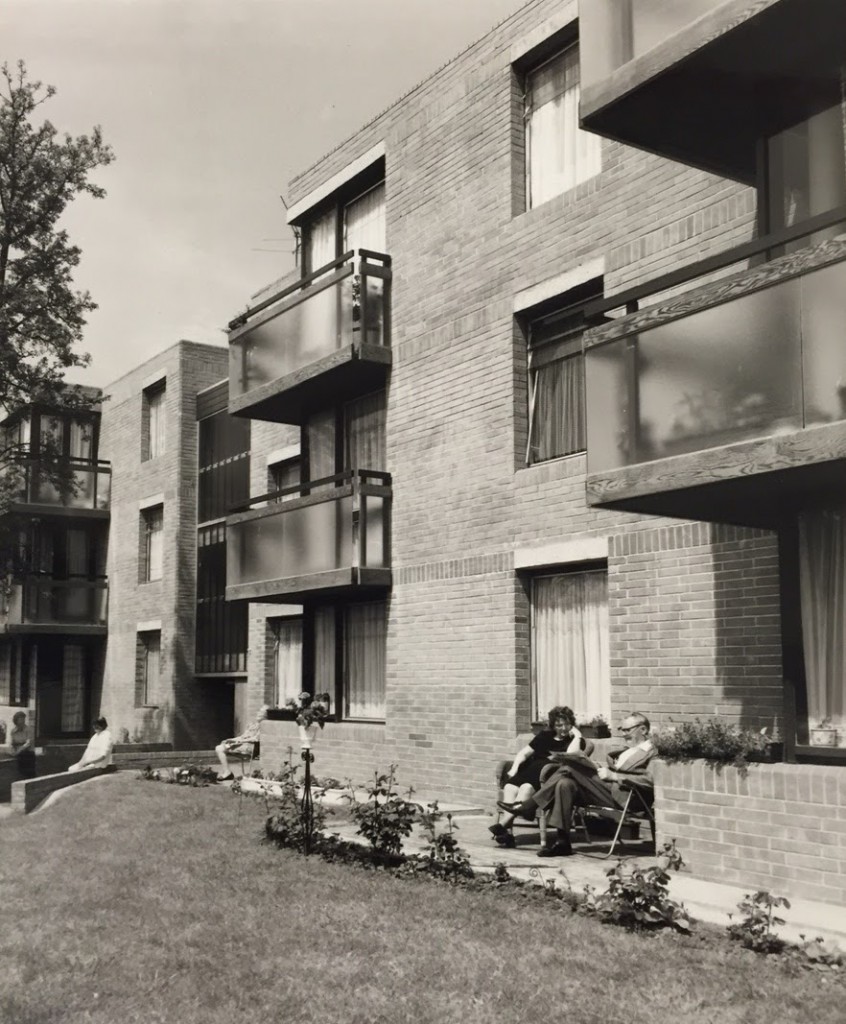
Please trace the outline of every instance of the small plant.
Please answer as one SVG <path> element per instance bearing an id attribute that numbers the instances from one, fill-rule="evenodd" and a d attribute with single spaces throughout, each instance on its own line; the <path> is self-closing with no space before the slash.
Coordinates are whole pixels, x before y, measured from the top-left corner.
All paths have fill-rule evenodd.
<path id="1" fill-rule="evenodd" d="M 602 714 L 588 715 L 583 715 L 577 714 L 577 727 L 584 727 L 600 729 L 608 729 L 608 724 L 605 718 Z"/>
<path id="2" fill-rule="evenodd" d="M 597 893 L 589 885 L 585 891 L 584 910 L 607 922 L 621 925 L 633 931 L 653 930 L 669 926 L 684 933 L 690 931 L 690 920 L 683 906 L 669 897 L 669 869 L 678 870 L 684 863 L 674 841 L 665 844 L 656 865 L 645 868 L 636 867 L 628 868 L 620 861 L 606 872 L 609 879 L 609 887 L 604 893 Z"/>
<path id="3" fill-rule="evenodd" d="M 305 728 L 317 724 L 322 730 L 330 715 L 329 711 L 330 705 L 330 693 L 313 694 L 303 691 L 297 699 L 292 698 L 286 701 L 286 707 L 294 713 L 297 724 Z"/>
<path id="4" fill-rule="evenodd" d="M 742 915 L 739 920 L 730 924 L 727 928 L 730 937 L 747 948 L 763 954 L 780 953 L 785 947 L 786 943 L 774 934 L 773 927 L 785 924 L 784 919 L 775 915 L 774 911 L 781 907 L 790 909 L 790 903 L 785 897 L 773 896 L 768 890 L 760 890 L 752 894 L 747 894 L 737 906 Z"/>
<path id="5" fill-rule="evenodd" d="M 454 833 L 458 830 L 451 813 L 442 814 L 438 809 L 438 805 L 436 801 L 427 806 L 427 810 L 420 815 L 421 827 L 427 843 L 416 861 L 417 868 L 434 876 L 453 883 L 459 880 L 474 877 L 468 854 L 459 845 Z M 447 824 L 446 831 L 438 832 L 438 824 L 445 816 Z"/>
<path id="6" fill-rule="evenodd" d="M 503 885 L 513 881 L 512 877 L 505 862 L 496 862 L 494 865 L 494 871 L 493 878 L 495 883 L 499 885 Z"/>
<path id="7" fill-rule="evenodd" d="M 746 730 L 717 719 L 702 721 L 698 718 L 693 721 L 674 724 L 668 728 L 653 732 L 653 739 L 659 756 L 668 762 L 698 759 L 705 759 L 715 765 L 732 764 L 744 773 L 748 769 L 748 756 L 762 750 L 770 742 L 765 731 Z"/>
<path id="8" fill-rule="evenodd" d="M 176 784 L 197 787 L 204 787 L 218 782 L 218 776 L 214 768 L 188 764 L 175 768 L 169 768 L 155 769 L 148 765 L 140 771 L 140 778 L 149 781 L 162 781 L 169 784 Z"/>
<path id="9" fill-rule="evenodd" d="M 368 799 L 363 802 L 359 801 L 352 783 L 348 781 L 348 792 L 344 795 L 350 804 L 350 814 L 357 827 L 357 833 L 367 839 L 374 851 L 391 860 L 401 856 L 403 839 L 410 835 L 413 825 L 419 814 L 419 807 L 410 801 L 413 790 L 409 788 L 406 799 L 396 791 L 396 764 L 391 764 L 387 773 L 375 772 L 373 781 L 366 790 Z"/>
<path id="10" fill-rule="evenodd" d="M 801 934 L 802 944 L 796 948 L 802 966 L 819 971 L 839 971 L 846 963 L 846 957 L 835 944 L 826 942 L 821 936 L 811 940 L 806 940 L 804 935 Z"/>

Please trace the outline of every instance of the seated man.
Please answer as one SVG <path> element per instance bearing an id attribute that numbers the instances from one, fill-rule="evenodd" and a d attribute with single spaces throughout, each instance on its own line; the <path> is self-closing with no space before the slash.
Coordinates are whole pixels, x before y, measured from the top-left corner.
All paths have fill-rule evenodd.
<path id="1" fill-rule="evenodd" d="M 518 814 L 533 813 L 537 807 L 547 810 L 547 822 L 558 831 L 555 841 L 539 851 L 538 857 L 567 856 L 572 854 L 569 832 L 573 809 L 576 804 L 623 808 L 628 796 L 619 784 L 627 779 L 640 778 L 649 783 L 648 765 L 657 750 L 649 737 L 650 724 L 647 716 L 636 712 L 625 719 L 621 728 L 627 744 L 626 748 L 608 753 L 608 767 L 596 767 L 586 759 L 575 755 L 568 756 L 566 763 L 552 773 L 532 797 L 518 805 L 507 805 L 506 809 Z"/>
<path id="2" fill-rule="evenodd" d="M 249 726 L 238 736 L 224 740 L 214 748 L 224 773 L 218 776 L 218 781 L 228 781 L 234 778 L 227 759 L 227 754 L 250 757 L 259 741 L 260 733 L 260 722 L 266 718 L 268 705 L 262 705 L 253 723 Z"/>
<path id="3" fill-rule="evenodd" d="M 87 746 L 80 761 L 70 766 L 67 772 L 76 772 L 91 768 L 104 768 L 112 765 L 113 740 L 105 718 L 99 718 L 94 721 L 93 726 L 94 733 Z"/>

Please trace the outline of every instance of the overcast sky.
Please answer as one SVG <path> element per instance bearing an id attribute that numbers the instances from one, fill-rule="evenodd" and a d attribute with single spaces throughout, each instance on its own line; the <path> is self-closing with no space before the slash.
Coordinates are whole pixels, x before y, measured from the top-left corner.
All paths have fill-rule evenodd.
<path id="1" fill-rule="evenodd" d="M 180 338 L 225 345 L 224 326 L 245 304 L 249 294 L 291 269 L 293 242 L 279 197 L 290 179 L 523 4 L 526 0 L 0 0 L 0 59 L 10 63 L 25 59 L 31 77 L 56 86 L 58 94 L 40 110 L 61 130 L 79 134 L 99 123 L 117 161 L 96 175 L 109 194 L 105 200 L 79 199 L 68 212 L 64 224 L 84 254 L 75 279 L 78 287 L 88 289 L 100 307 L 90 317 L 83 348 L 92 354 L 92 367 L 69 375 L 72 380 L 104 385 Z"/>

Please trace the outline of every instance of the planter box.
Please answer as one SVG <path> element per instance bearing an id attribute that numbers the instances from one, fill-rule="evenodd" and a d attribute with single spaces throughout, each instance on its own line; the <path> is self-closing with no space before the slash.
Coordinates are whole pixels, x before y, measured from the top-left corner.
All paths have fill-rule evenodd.
<path id="1" fill-rule="evenodd" d="M 295 712 L 286 708 L 268 708 L 266 715 L 266 719 L 270 721 L 294 721 L 295 716 Z"/>
<path id="2" fill-rule="evenodd" d="M 607 725 L 600 726 L 576 726 L 583 737 L 589 739 L 603 739 L 608 738 L 612 735 Z"/>

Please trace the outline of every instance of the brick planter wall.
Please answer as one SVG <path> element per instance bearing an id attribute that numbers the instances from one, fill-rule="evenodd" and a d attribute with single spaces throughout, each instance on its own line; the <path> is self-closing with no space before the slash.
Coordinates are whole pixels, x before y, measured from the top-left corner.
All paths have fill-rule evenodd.
<path id="1" fill-rule="evenodd" d="M 703 761 L 682 764 L 658 763 L 655 767 L 658 842 L 674 837 L 693 875 L 713 881 L 767 889 L 776 894 L 846 905 L 846 774 L 841 767 L 824 765 L 752 764 L 744 777 L 735 767 L 713 768 Z"/>

